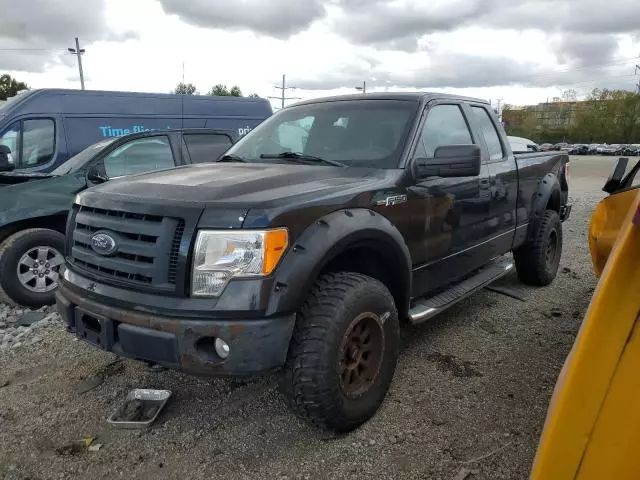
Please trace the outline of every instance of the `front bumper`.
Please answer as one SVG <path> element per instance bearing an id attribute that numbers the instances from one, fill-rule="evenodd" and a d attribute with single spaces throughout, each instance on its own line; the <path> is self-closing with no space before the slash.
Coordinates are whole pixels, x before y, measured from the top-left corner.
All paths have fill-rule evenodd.
<path id="1" fill-rule="evenodd" d="M 108 299 L 95 300 L 84 296 L 62 280 L 56 293 L 57 308 L 69 331 L 93 345 L 125 357 L 152 362 L 188 373 L 210 375 L 240 375 L 257 374 L 276 369 L 284 364 L 295 321 L 295 315 L 259 319 L 179 318 L 175 314 L 165 315 L 151 314 L 108 305 Z M 230 355 L 225 359 L 220 358 L 215 351 L 214 344 L 216 337 L 224 340 L 230 347 Z"/>

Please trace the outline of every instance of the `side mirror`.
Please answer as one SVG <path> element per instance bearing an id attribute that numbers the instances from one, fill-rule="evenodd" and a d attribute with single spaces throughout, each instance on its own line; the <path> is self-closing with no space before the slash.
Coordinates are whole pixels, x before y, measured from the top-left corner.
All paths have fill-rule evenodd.
<path id="1" fill-rule="evenodd" d="M 98 162 L 90 166 L 87 172 L 87 180 L 94 184 L 99 184 L 109 181 L 102 162 Z"/>
<path id="2" fill-rule="evenodd" d="M 603 188 L 604 192 L 611 194 L 620 188 L 623 179 L 629 160 L 628 158 L 623 157 L 619 158 L 612 172 L 608 178 Z"/>
<path id="3" fill-rule="evenodd" d="M 476 176 L 480 174 L 481 162 L 481 152 L 479 147 L 475 145 L 452 145 L 448 146 L 440 146 L 435 150 L 433 159 L 427 159 L 423 158 L 417 159 L 417 173 L 420 178 L 432 176 L 447 177 L 461 177 Z"/>
<path id="4" fill-rule="evenodd" d="M 11 154 L 11 150 L 8 146 L 4 145 L 0 145 L 0 172 L 7 172 L 15 170 L 15 164 Z"/>

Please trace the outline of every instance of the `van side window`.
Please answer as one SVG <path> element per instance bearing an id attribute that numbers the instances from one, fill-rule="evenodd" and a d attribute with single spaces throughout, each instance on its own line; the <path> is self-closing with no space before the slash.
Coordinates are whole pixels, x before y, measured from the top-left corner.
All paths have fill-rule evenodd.
<path id="1" fill-rule="evenodd" d="M 474 143 L 469 129 L 459 105 L 436 105 L 430 109 L 429 113 L 424 125 L 422 135 L 424 150 L 419 148 L 418 152 L 424 152 L 426 149 L 426 158 L 433 158 L 435 150 L 441 146 L 470 144 Z"/>
<path id="2" fill-rule="evenodd" d="M 489 151 L 491 161 L 501 160 L 503 158 L 504 154 L 498 133 L 486 109 L 479 107 L 472 107 L 473 110 L 481 127 L 481 131 L 483 135 Z M 524 150 L 526 153 L 527 149 L 525 146 Z"/>
<path id="3" fill-rule="evenodd" d="M 146 138 L 135 139 L 120 146 L 104 158 L 104 166 L 106 174 L 109 178 L 113 178 L 167 168 L 175 167 L 175 163 L 170 145 L 168 136 L 154 136 Z"/>
<path id="4" fill-rule="evenodd" d="M 19 162 L 20 153 L 19 148 L 19 140 L 20 122 L 18 121 L 12 124 L 5 130 L 0 134 L 0 145 L 4 145 L 10 148 L 14 161 Z"/>
<path id="5" fill-rule="evenodd" d="M 19 164 L 19 168 L 28 168 L 48 163 L 53 158 L 55 143 L 55 125 L 53 119 L 32 119 L 22 121 L 22 137 L 21 160 Z"/>
<path id="6" fill-rule="evenodd" d="M 187 151 L 192 163 L 201 163 L 214 162 L 233 144 L 228 136 L 215 134 L 185 134 L 183 137 Z"/>

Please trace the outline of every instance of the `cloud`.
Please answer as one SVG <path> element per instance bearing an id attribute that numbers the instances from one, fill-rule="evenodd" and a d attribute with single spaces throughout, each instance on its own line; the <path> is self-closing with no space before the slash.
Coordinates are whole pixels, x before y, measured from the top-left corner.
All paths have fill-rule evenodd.
<path id="1" fill-rule="evenodd" d="M 185 22 L 200 27 L 230 30 L 247 30 L 280 39 L 286 39 L 309 28 L 314 21 L 324 18 L 326 14 L 325 6 L 323 0 L 273 0 L 267 1 L 259 0 L 186 0 L 159 0 L 165 12 L 176 15 Z"/>
<path id="2" fill-rule="evenodd" d="M 72 2 L 64 0 L 0 0 L 0 44 L 3 49 L 0 53 L 0 63 L 4 70 L 21 70 L 33 72 L 42 72 L 51 65 L 61 63 L 62 55 L 66 53 L 67 47 L 73 46 L 73 37 L 78 36 L 83 45 L 120 36 L 128 39 L 136 35 L 131 32 L 114 33 L 109 30 L 106 20 L 106 7 L 105 0 L 85 0 Z"/>
<path id="3" fill-rule="evenodd" d="M 341 12 L 331 23 L 335 32 L 357 45 L 375 46 L 379 48 L 412 52 L 417 50 L 421 39 L 434 34 L 452 32 L 461 28 L 472 26 L 494 29 L 520 30 L 527 29 L 553 34 L 602 35 L 601 39 L 610 44 L 611 40 L 603 35 L 624 33 L 637 34 L 640 30 L 640 3 L 636 0 L 508 0 L 432 0 L 428 2 L 389 0 L 377 0 L 369 2 L 365 0 L 336 0 Z M 591 44 L 598 47 L 597 42 Z"/>
<path id="4" fill-rule="evenodd" d="M 430 33 L 451 31 L 481 17 L 496 0 L 467 0 L 433 1 L 421 3 L 400 3 L 381 0 L 369 3 L 362 0 L 343 0 L 340 4 L 342 8 L 342 14 L 332 22 L 335 31 L 354 43 L 364 45 L 376 45 L 384 48 L 411 51 L 417 50 L 419 38 Z"/>
<path id="5" fill-rule="evenodd" d="M 312 77 L 291 78 L 300 89 L 315 90 L 323 90 L 360 85 L 366 80 L 369 90 L 391 87 L 420 89 L 479 88 L 498 86 L 545 87 L 582 85 L 586 88 L 594 88 L 599 81 L 601 85 L 621 85 L 620 74 L 626 67 L 622 65 L 603 72 L 596 73 L 598 81 L 592 82 L 594 72 L 588 68 L 582 69 L 559 69 L 548 66 L 541 66 L 525 60 L 517 60 L 504 56 L 486 56 L 452 52 L 441 52 L 430 57 L 429 61 L 414 68 L 398 69 L 384 63 L 371 64 L 362 59 L 341 65 L 323 74 Z M 584 56 L 579 44 L 576 50 L 575 45 L 569 44 L 568 51 L 574 50 L 574 54 Z"/>
<path id="6" fill-rule="evenodd" d="M 578 66 L 589 66 L 606 64 L 612 59 L 618 47 L 618 39 L 616 35 L 608 34 L 592 34 L 570 33 L 562 36 L 559 42 L 557 42 L 557 52 L 558 60 L 563 63 Z"/>

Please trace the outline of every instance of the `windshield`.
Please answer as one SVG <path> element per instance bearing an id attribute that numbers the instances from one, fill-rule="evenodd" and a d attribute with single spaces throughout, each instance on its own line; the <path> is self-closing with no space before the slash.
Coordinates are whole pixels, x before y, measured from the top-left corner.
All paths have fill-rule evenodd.
<path id="1" fill-rule="evenodd" d="M 264 122 L 230 149 L 226 154 L 247 162 L 264 162 L 301 160 L 285 153 L 292 153 L 338 163 L 351 167 L 366 167 L 388 169 L 397 168 L 409 129 L 418 109 L 418 103 L 411 101 L 383 100 L 344 100 L 297 106 L 284 109 Z M 284 158 L 272 158 L 284 153 Z"/>
<path id="2" fill-rule="evenodd" d="M 63 175 L 75 172 L 82 168 L 83 166 L 103 149 L 117 139 L 117 137 L 112 138 L 100 141 L 86 148 L 62 164 L 51 173 L 55 176 Z"/>

